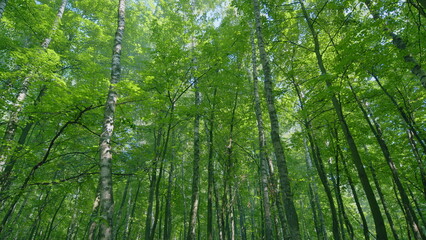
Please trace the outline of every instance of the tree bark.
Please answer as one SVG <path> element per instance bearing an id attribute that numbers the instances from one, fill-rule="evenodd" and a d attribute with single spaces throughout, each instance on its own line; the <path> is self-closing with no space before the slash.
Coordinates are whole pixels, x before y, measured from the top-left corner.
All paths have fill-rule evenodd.
<path id="1" fill-rule="evenodd" d="M 393 220 L 386 203 L 385 200 L 384 195 L 380 186 L 377 176 L 376 171 L 370 162 L 370 167 L 374 183 L 376 187 L 381 202 L 386 216 L 388 220 L 389 225 L 391 229 L 394 240 L 399 240 L 399 237 L 396 231 Z"/>
<path id="2" fill-rule="evenodd" d="M 331 178 L 331 179 L 334 185 L 335 193 L 340 214 L 339 213 L 340 219 L 340 226 L 342 239 L 345 240 L 346 238 L 344 232 L 344 228 L 342 227 L 346 226 L 346 229 L 349 235 L 352 240 L 354 239 L 354 234 L 353 227 L 346 213 L 344 206 L 341 192 L 340 187 L 340 176 L 339 159 L 339 155 L 338 155 L 336 150 L 334 150 L 335 156 L 334 155 L 335 162 L 336 176 L 335 178 L 333 174 Z"/>
<path id="3" fill-rule="evenodd" d="M 348 168 L 340 150 L 337 150 L 340 152 L 343 164 L 344 170 L 347 176 L 348 182 L 349 185 L 352 192 L 352 195 L 356 205 L 357 209 L 358 212 L 361 219 L 364 237 L 364 239 L 369 240 L 370 238 L 369 234 L 369 230 L 368 225 L 366 220 L 365 215 L 360 203 L 356 189 L 351 176 L 348 170 Z M 338 149 L 340 148 L 338 145 Z"/>
<path id="4" fill-rule="evenodd" d="M 214 90 L 212 108 L 210 112 L 208 132 L 208 192 L 207 215 L 207 240 L 213 240 L 214 237 L 213 232 L 213 215 L 214 181 L 214 173 L 213 150 L 214 133 L 213 129 L 215 125 L 214 123 L 216 103 L 217 87 Z"/>
<path id="5" fill-rule="evenodd" d="M 164 240 L 170 240 L 172 235 L 172 196 L 173 180 L 174 164 L 175 163 L 171 162 L 169 174 L 167 192 L 166 200 L 165 213 L 165 217 L 164 236 Z"/>
<path id="6" fill-rule="evenodd" d="M 280 185 L 284 200 L 284 204 L 286 208 L 286 217 L 289 228 L 291 240 L 297 240 L 301 239 L 299 228 L 298 216 L 296 210 L 293 200 L 293 196 L 288 171 L 287 164 L 282 143 L 280 137 L 279 125 L 273 92 L 272 76 L 267 53 L 265 49 L 260 17 L 260 9 L 258 0 L 253 0 L 254 14 L 255 14 L 256 30 L 261 62 L 263 68 L 264 78 L 264 90 L 267 102 L 271 128 L 271 137 L 277 161 L 278 171 L 279 171 Z"/>
<path id="7" fill-rule="evenodd" d="M 253 87 L 256 119 L 257 123 L 259 148 L 260 166 L 261 185 L 263 201 L 264 219 L 263 219 L 265 227 L 265 240 L 273 240 L 273 232 L 271 216 L 271 212 L 270 199 L 268 185 L 268 165 L 266 153 L 266 139 L 264 131 L 264 125 L 262 117 L 261 103 L 259 94 L 258 83 L 256 53 L 254 38 L 253 33 L 251 38 L 252 52 L 252 69 Z"/>
<path id="8" fill-rule="evenodd" d="M 113 239 L 113 217 L 114 207 L 112 183 L 112 160 L 111 141 L 114 125 L 114 115 L 118 96 L 115 90 L 115 85 L 119 82 L 121 75 L 121 60 L 122 42 L 124 33 L 125 21 L 125 0 L 120 0 L 118 7 L 118 19 L 112 58 L 110 86 L 105 106 L 104 117 L 101 137 L 99 146 L 100 152 L 100 159 L 99 163 L 100 169 L 100 179 L 101 183 L 100 192 L 100 215 L 102 219 L 100 230 L 100 240 L 108 240 Z"/>
<path id="9" fill-rule="evenodd" d="M 191 207 L 189 225 L 188 229 L 187 240 L 196 240 L 196 230 L 197 216 L 199 204 L 199 177 L 200 147 L 200 134 L 199 130 L 200 126 L 200 115 L 198 112 L 195 114 L 194 125 L 194 154 L 193 167 L 192 188 Z M 195 91 L 195 106 L 198 108 L 201 102 L 201 98 L 200 93 L 198 87 L 198 79 L 195 79 L 194 85 Z"/>

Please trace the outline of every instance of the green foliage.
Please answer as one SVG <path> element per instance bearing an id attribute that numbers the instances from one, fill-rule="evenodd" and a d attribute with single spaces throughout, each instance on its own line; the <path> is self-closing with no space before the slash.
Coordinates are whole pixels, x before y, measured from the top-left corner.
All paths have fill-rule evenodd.
<path id="1" fill-rule="evenodd" d="M 0 146 L 12 150 L 5 153 L 7 163 L 13 162 L 9 186 L 1 188 L 0 198 L 2 210 L 13 209 L 11 217 L 0 233 L 0 239 L 46 239 L 51 225 L 50 239 L 86 239 L 92 221 L 99 224 L 102 220 L 93 210 L 99 175 L 99 142 L 106 97 L 111 86 L 118 94 L 112 139 L 115 228 L 117 239 L 142 239 L 144 235 L 152 176 L 155 171 L 153 214 L 158 214 L 154 240 L 164 236 L 166 199 L 170 189 L 172 238 L 184 238 L 187 233 L 192 187 L 194 117 L 198 114 L 201 118 L 200 206 L 198 215 L 200 239 L 207 239 L 208 159 L 211 146 L 214 169 L 214 236 L 218 239 L 218 216 L 229 217 L 232 206 L 236 228 L 236 239 L 241 238 L 243 221 L 248 238 L 262 239 L 264 226 L 257 124 L 254 112 L 251 48 L 254 15 L 252 1 L 128 1 L 122 57 L 122 77 L 120 83 L 110 86 L 111 52 L 116 24 L 116 1 L 69 1 L 65 13 L 55 34 L 50 35 L 60 1 L 20 1 L 9 1 L 0 23 L 0 134 L 4 135 L 11 115 L 17 108 L 16 102 L 25 79 L 30 79 L 27 98 L 23 102 L 14 139 Z M 373 218 L 336 115 L 330 97 L 334 93 L 342 105 L 342 111 L 359 149 L 365 168 L 373 167 L 395 228 L 401 240 L 407 238 L 406 220 L 394 187 L 391 172 L 378 143 L 355 99 L 353 91 L 380 126 L 404 187 L 411 192 L 409 198 L 419 219 L 426 214 L 424 200 L 425 155 L 424 151 L 426 114 L 424 89 L 411 71 L 413 64 L 403 59 L 411 55 L 420 66 L 424 66 L 425 31 L 421 21 L 410 5 L 392 1 L 375 1 L 370 10 L 363 1 L 304 1 L 317 36 L 327 75 L 320 72 L 313 39 L 299 2 L 261 1 L 262 29 L 271 66 L 275 98 L 292 187 L 304 239 L 313 239 L 317 236 L 312 211 L 322 211 L 324 225 L 329 239 L 333 237 L 329 203 L 314 163 L 306 164 L 314 155 L 306 134 L 310 131 L 323 162 L 325 174 L 337 208 L 339 190 L 343 207 L 354 230 L 355 239 L 364 237 L 348 179 L 352 177 L 371 232 L 375 232 Z M 277 168 L 270 138 L 270 125 L 262 89 L 263 70 L 257 67 L 267 145 L 265 149 L 276 175 Z M 271 179 L 268 185 L 277 240 L 282 236 L 276 203 L 278 188 Z M 400 51 L 393 43 L 390 30 L 406 41 L 406 49 Z M 200 106 L 194 104 L 195 80 L 202 99 Z M 316 186 L 317 207 L 311 205 L 311 187 Z M 39 45 L 48 36 L 53 37 L 48 49 L 44 49 Z M 410 123 L 420 136 L 409 138 Z M 349 238 L 347 226 L 341 221 L 345 236 Z M 213 134 L 213 145 L 208 144 L 210 129 Z M 380 18 L 372 18 L 372 11 L 376 11 Z M 5 219 L 7 211 L 1 211 L 0 217 Z M 386 222 L 389 237 L 392 227 Z M 368 170 L 368 177 L 372 183 L 372 172 Z M 401 115 L 403 111 L 409 122 Z"/>

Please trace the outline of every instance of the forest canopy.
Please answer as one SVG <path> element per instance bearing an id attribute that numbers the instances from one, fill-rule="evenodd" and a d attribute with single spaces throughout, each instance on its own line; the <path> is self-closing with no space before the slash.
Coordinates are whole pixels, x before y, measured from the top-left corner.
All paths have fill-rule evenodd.
<path id="1" fill-rule="evenodd" d="M 278 239 L 294 240 L 309 239 L 405 239 L 426 240 L 426 52 L 426 0 L 379 1 L 373 0 L 249 0 L 113 0 L 0 0 L 0 239 L 185 239 L 189 240 Z"/>

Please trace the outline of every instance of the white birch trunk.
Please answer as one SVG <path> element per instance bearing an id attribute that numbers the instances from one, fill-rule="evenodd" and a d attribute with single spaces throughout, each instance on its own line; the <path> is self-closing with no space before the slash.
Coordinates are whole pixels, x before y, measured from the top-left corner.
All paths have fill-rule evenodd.
<path id="1" fill-rule="evenodd" d="M 112 162 L 111 139 L 114 127 L 114 115 L 118 96 L 115 90 L 115 85 L 120 80 L 121 72 L 121 58 L 122 42 L 125 24 L 125 0 L 120 0 L 118 8 L 118 23 L 113 50 L 110 85 L 106 102 L 104 116 L 102 132 L 100 138 L 100 163 L 99 161 L 100 169 L 100 216 L 103 220 L 100 227 L 100 240 L 108 240 L 113 239 L 113 212 L 114 210 L 113 205 L 112 174 Z"/>

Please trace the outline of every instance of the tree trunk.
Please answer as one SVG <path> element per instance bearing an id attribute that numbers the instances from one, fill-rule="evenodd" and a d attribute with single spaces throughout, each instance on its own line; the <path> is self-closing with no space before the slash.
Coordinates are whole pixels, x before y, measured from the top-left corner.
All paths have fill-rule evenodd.
<path id="1" fill-rule="evenodd" d="M 374 75 L 372 75 L 376 82 L 385 94 L 391 101 L 397 109 L 401 116 L 403 120 L 406 124 L 408 128 L 413 134 L 415 138 L 421 146 L 422 149 L 424 154 L 426 154 L 426 140 L 422 134 L 423 132 L 420 131 L 411 117 L 403 108 L 399 106 L 398 102 L 396 100 L 384 87 L 377 76 L 373 74 Z"/>
<path id="2" fill-rule="evenodd" d="M 157 176 L 157 165 L 158 161 L 156 156 L 151 170 L 152 171 L 150 181 L 149 191 L 148 200 L 148 207 L 146 215 L 145 226 L 145 238 L 146 240 L 150 240 L 151 236 L 152 227 L 153 219 L 153 210 L 154 202 L 155 188 Z"/>
<path id="3" fill-rule="evenodd" d="M 100 240 L 108 240 L 113 239 L 113 217 L 114 207 L 112 183 L 112 162 L 111 139 L 113 133 L 115 108 L 116 106 L 118 96 L 115 90 L 115 85 L 119 82 L 121 75 L 121 54 L 125 23 L 125 0 L 120 0 L 118 8 L 118 21 L 112 58 L 110 86 L 105 107 L 103 124 L 99 147 L 100 151 L 100 159 L 99 163 L 100 169 L 100 179 L 101 183 L 100 194 L 100 215 L 103 221 L 101 222 L 100 231 Z"/>
<path id="4" fill-rule="evenodd" d="M 392 232 L 392 234 L 395 240 L 399 240 L 399 237 L 396 231 L 393 220 L 386 203 L 385 200 L 384 195 L 380 186 L 379 183 L 377 176 L 376 171 L 372 165 L 371 161 L 370 163 L 370 167 L 374 183 L 376 188 L 386 216 L 388 220 L 388 222 Z"/>
<path id="5" fill-rule="evenodd" d="M 196 230 L 197 216 L 199 204 L 199 177 L 200 171 L 199 173 L 200 151 L 200 134 L 199 130 L 200 126 L 200 114 L 197 112 L 195 116 L 194 123 L 194 154 L 193 167 L 192 188 L 191 207 L 189 225 L 188 229 L 187 240 L 196 240 Z M 201 102 L 201 98 L 200 93 L 198 87 L 198 79 L 195 79 L 194 85 L 195 91 L 195 106 L 198 108 Z"/>
<path id="6" fill-rule="evenodd" d="M 175 163 L 171 162 L 169 174 L 167 192 L 166 200 L 165 213 L 165 217 L 164 236 L 164 240 L 169 240 L 171 239 L 172 227 L 172 196 L 173 180 L 174 164 Z M 172 159 L 173 161 L 173 156 Z"/>
<path id="7" fill-rule="evenodd" d="M 45 238 L 47 240 L 51 239 L 50 238 L 50 236 L 53 230 L 53 224 L 59 211 L 61 208 L 63 203 L 67 196 L 68 195 L 64 195 L 64 196 L 60 202 L 60 203 L 53 216 L 48 226 L 48 229 L 46 233 L 47 234 Z"/>
<path id="8" fill-rule="evenodd" d="M 140 190 L 141 184 L 141 180 L 139 180 L 138 185 L 136 192 L 135 198 L 133 202 L 134 202 L 132 208 L 132 209 L 126 224 L 126 229 L 124 233 L 123 240 L 130 239 L 131 234 L 132 232 L 132 228 L 135 212 L 136 207 Z"/>
<path id="9" fill-rule="evenodd" d="M 339 152 L 340 152 L 343 164 L 344 170 L 347 176 L 349 186 L 350 186 L 352 193 L 352 195 L 356 205 L 358 213 L 359 213 L 361 219 L 364 237 L 364 239 L 370 239 L 368 225 L 366 220 L 365 215 L 361 206 L 356 189 L 351 176 L 348 170 L 348 168 L 341 152 L 339 149 L 341 147 L 337 146 Z"/>
<path id="10" fill-rule="evenodd" d="M 334 177 L 334 173 L 331 177 L 331 179 L 333 183 L 338 206 L 340 219 L 340 230 L 342 238 L 344 240 L 346 239 L 344 232 L 344 226 L 346 226 L 347 231 L 349 235 L 352 240 L 354 239 L 354 234 L 353 227 L 346 213 L 344 206 L 341 192 L 340 187 L 340 175 L 339 160 L 339 156 L 336 150 L 334 150 L 335 157 L 334 155 L 335 162 L 336 176 L 337 177 Z"/>
<path id="11" fill-rule="evenodd" d="M 298 217 L 294 203 L 293 198 L 286 160 L 282 143 L 281 143 L 278 119 L 273 93 L 272 76 L 267 53 L 265 49 L 260 17 L 260 9 L 258 0 L 253 0 L 258 45 L 264 76 L 264 90 L 267 101 L 269 115 L 271 128 L 271 138 L 276 156 L 280 182 L 280 187 L 283 195 L 286 211 L 285 211 L 290 233 L 290 239 L 297 240 L 301 239 L 299 228 Z"/>
<path id="12" fill-rule="evenodd" d="M 213 132 L 214 125 L 214 121 L 216 104 L 217 86 L 214 90 L 212 108 L 210 112 L 209 124 L 208 131 L 208 192 L 207 215 L 207 240 L 213 240 L 214 237 L 213 232 L 213 209 L 214 187 L 214 173 L 213 150 L 214 130 Z"/>
<path id="13" fill-rule="evenodd" d="M 256 51 L 253 33 L 251 38 L 252 52 L 252 72 L 255 109 L 255 113 L 257 122 L 258 136 L 259 145 L 260 169 L 261 183 L 263 202 L 264 219 L 263 219 L 265 227 L 265 240 L 273 240 L 273 233 L 271 215 L 270 199 L 269 195 L 268 182 L 268 165 L 266 153 L 266 139 L 264 131 L 264 126 L 262 116 L 261 104 L 258 87 L 257 65 L 256 56 Z"/>
<path id="14" fill-rule="evenodd" d="M 117 213 L 115 214 L 116 216 L 116 226 L 114 230 L 114 236 L 115 239 L 119 239 L 118 236 L 120 229 L 123 225 L 124 220 L 125 220 L 123 216 L 123 210 L 127 197 L 129 193 L 129 187 L 131 180 L 131 176 L 128 176 L 123 193 L 121 203 Z"/>
<path id="15" fill-rule="evenodd" d="M 87 239 L 92 240 L 93 240 L 96 238 L 97 234 L 96 235 L 97 231 L 96 230 L 98 226 L 97 227 L 97 223 L 96 219 L 99 215 L 100 197 L 100 180 L 96 191 L 96 196 L 93 204 L 92 211 L 89 221 L 89 223 L 85 232 L 84 238 L 86 238 L 86 232 L 87 234 Z"/>

